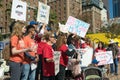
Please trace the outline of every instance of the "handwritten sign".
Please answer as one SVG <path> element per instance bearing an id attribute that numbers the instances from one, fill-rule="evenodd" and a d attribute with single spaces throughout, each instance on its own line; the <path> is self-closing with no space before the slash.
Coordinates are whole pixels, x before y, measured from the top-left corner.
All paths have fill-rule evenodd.
<path id="1" fill-rule="evenodd" d="M 55 70 L 55 74 L 56 76 L 59 71 L 60 59 L 61 52 L 59 51 L 54 51 L 54 58 Z"/>
<path id="2" fill-rule="evenodd" d="M 13 0 L 12 5 L 11 18 L 17 20 L 27 21 L 26 20 L 26 14 L 27 4 L 26 3 L 19 0 Z"/>
<path id="3" fill-rule="evenodd" d="M 92 61 L 93 52 L 93 48 L 86 48 L 84 49 L 76 49 L 77 52 L 81 54 L 81 62 L 80 63 L 81 67 L 88 67 L 88 65 L 90 65 Z"/>
<path id="4" fill-rule="evenodd" d="M 68 33 L 68 27 L 66 25 L 59 23 L 59 27 L 61 32 L 66 33 Z"/>
<path id="5" fill-rule="evenodd" d="M 50 6 L 47 5 L 43 3 L 39 2 L 38 11 L 37 17 L 37 21 L 40 22 L 47 24 L 48 24 L 49 18 Z"/>
<path id="6" fill-rule="evenodd" d="M 95 54 L 97 61 L 99 61 L 98 65 L 104 65 L 113 63 L 113 60 L 112 51 L 107 51 L 105 52 L 101 52 L 95 53 Z"/>
<path id="7" fill-rule="evenodd" d="M 76 33 L 78 35 L 82 37 L 86 37 L 85 36 L 90 25 L 91 24 L 89 24 L 85 22 L 75 18 L 71 16 L 70 15 L 67 21 L 66 26 L 68 26 L 68 31 L 72 33 Z"/>

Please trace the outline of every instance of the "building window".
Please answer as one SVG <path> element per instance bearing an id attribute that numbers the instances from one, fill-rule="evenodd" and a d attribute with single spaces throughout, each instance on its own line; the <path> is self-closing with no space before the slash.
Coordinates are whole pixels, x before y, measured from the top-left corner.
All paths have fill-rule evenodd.
<path id="1" fill-rule="evenodd" d="M 3 21 L 3 17 L 1 17 L 1 21 Z"/>

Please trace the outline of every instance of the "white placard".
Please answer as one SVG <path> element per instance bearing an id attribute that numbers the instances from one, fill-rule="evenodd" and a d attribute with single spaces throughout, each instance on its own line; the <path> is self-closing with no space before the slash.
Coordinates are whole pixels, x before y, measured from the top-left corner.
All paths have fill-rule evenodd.
<path id="1" fill-rule="evenodd" d="M 37 64 L 33 63 L 31 63 L 30 66 L 31 66 L 31 70 L 35 70 L 37 68 Z"/>
<path id="2" fill-rule="evenodd" d="M 12 5 L 11 18 L 17 20 L 26 21 L 26 12 L 27 6 L 26 2 L 25 2 L 18 0 L 13 0 Z"/>
<path id="3" fill-rule="evenodd" d="M 59 27 L 61 32 L 66 33 L 68 33 L 68 27 L 66 25 L 59 23 Z"/>
<path id="4" fill-rule="evenodd" d="M 83 49 L 76 49 L 77 52 L 81 54 L 81 59 L 80 66 L 83 67 L 87 67 L 91 64 L 92 60 L 93 52 L 93 48 L 87 48 Z"/>
<path id="5" fill-rule="evenodd" d="M 47 5 L 43 3 L 39 2 L 38 10 L 37 17 L 37 21 L 40 22 L 47 24 L 48 24 L 49 18 L 50 6 Z"/>
<path id="6" fill-rule="evenodd" d="M 107 51 L 105 52 L 101 52 L 95 53 L 95 56 L 98 62 L 99 62 L 98 65 L 104 65 L 113 63 L 113 60 L 112 51 Z"/>
<path id="7" fill-rule="evenodd" d="M 60 59 L 61 52 L 59 51 L 54 51 L 54 58 L 55 70 L 55 74 L 56 76 L 59 71 Z"/>
<path id="8" fill-rule="evenodd" d="M 70 15 L 66 23 L 67 28 L 68 26 L 68 31 L 72 33 L 74 33 L 80 36 L 81 37 L 85 37 L 86 34 L 90 25 L 90 24 L 87 23 L 81 20 L 75 18 L 71 16 Z"/>
<path id="9" fill-rule="evenodd" d="M 4 68 L 2 67 L 0 67 L 0 78 L 3 78 L 4 76 Z"/>

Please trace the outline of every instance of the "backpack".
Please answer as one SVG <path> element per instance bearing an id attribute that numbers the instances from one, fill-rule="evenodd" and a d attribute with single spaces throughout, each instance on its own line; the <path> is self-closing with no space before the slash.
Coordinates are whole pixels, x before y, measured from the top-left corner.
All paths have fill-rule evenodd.
<path id="1" fill-rule="evenodd" d="M 11 45 L 9 44 L 7 45 L 6 45 L 2 51 L 2 57 L 3 59 L 8 61 L 10 59 L 11 53 Z"/>

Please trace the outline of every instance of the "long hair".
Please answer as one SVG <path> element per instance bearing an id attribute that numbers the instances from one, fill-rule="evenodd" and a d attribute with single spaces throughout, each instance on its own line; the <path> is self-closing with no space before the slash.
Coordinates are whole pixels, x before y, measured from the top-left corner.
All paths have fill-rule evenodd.
<path id="1" fill-rule="evenodd" d="M 22 28 L 25 26 L 25 23 L 18 21 L 18 23 L 17 21 L 13 27 L 13 31 L 11 35 L 12 36 L 16 35 L 20 41 L 21 38 L 23 38 Z"/>
<path id="2" fill-rule="evenodd" d="M 104 49 L 104 43 L 101 41 L 99 41 L 98 44 L 98 49 Z M 102 45 L 102 47 L 99 46 Z"/>
<path id="3" fill-rule="evenodd" d="M 64 43 L 65 45 L 67 41 L 66 36 L 65 34 L 61 34 L 63 35 L 59 35 L 56 42 L 56 50 L 58 50 Z"/>

